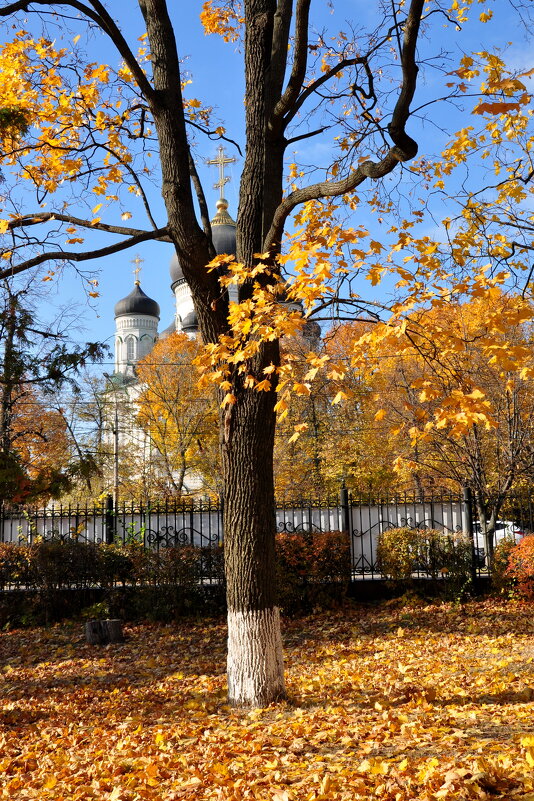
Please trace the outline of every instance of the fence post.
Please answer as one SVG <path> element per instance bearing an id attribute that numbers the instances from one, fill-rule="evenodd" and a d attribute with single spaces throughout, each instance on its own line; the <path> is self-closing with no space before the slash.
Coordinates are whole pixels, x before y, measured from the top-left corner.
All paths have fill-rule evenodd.
<path id="1" fill-rule="evenodd" d="M 112 544 L 114 540 L 114 523 L 115 521 L 113 496 L 109 494 L 106 497 L 105 520 L 105 542 L 108 544 Z"/>
<path id="2" fill-rule="evenodd" d="M 472 553 L 471 564 L 471 577 L 474 585 L 474 583 L 477 577 L 476 562 L 476 554 L 474 538 L 473 515 L 473 502 L 472 491 L 469 486 L 464 486 L 463 491 L 463 509 L 462 507 L 463 528 L 470 540 Z"/>
<path id="3" fill-rule="evenodd" d="M 349 494 L 344 481 L 343 482 L 340 491 L 340 502 L 341 514 L 342 530 L 346 532 L 350 537 L 350 517 Z"/>
<path id="4" fill-rule="evenodd" d="M 219 495 L 220 520 L 219 544 L 224 542 L 224 494 L 222 491 Z"/>
<path id="5" fill-rule="evenodd" d="M 353 571 L 355 563 L 354 546 L 352 534 L 351 515 L 351 508 L 350 504 L 349 493 L 344 480 L 343 480 L 340 492 L 339 502 L 340 504 L 342 529 L 347 535 L 349 541 L 350 565 L 348 580 L 351 581 L 353 576 Z"/>

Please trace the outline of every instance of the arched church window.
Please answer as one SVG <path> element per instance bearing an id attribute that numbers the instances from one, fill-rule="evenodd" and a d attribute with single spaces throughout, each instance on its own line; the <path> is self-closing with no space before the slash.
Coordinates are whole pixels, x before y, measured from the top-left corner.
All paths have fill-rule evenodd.
<path id="1" fill-rule="evenodd" d="M 126 341 L 127 349 L 127 361 L 134 361 L 136 357 L 136 342 L 134 336 L 129 336 Z"/>

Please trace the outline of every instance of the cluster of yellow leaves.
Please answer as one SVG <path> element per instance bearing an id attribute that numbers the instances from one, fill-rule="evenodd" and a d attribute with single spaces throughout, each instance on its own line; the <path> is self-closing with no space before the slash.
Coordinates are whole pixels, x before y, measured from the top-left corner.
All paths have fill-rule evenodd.
<path id="1" fill-rule="evenodd" d="M 0 104 L 4 107 L 15 107 L 26 113 L 30 122 L 30 131 L 16 147 L 12 141 L 3 141 L 4 163 L 16 167 L 20 178 L 29 179 L 40 189 L 54 193 L 63 182 L 77 179 L 83 165 L 82 155 L 88 128 L 91 127 L 115 156 L 104 161 L 93 189 L 97 194 L 105 194 L 108 183 L 119 183 L 124 173 L 117 162 L 128 163 L 131 159 L 127 146 L 122 140 L 121 129 L 129 113 L 120 111 L 121 101 L 112 101 L 105 98 L 105 88 L 110 79 L 110 69 L 104 65 L 87 64 L 79 81 L 71 87 L 61 78 L 61 68 L 67 56 L 66 50 L 57 50 L 53 43 L 43 39 L 36 40 L 24 31 L 19 31 L 12 42 L 4 44 L 0 53 Z"/>
<path id="2" fill-rule="evenodd" d="M 493 171 L 496 178 L 486 177 L 483 191 L 476 191 L 472 179 L 467 184 L 471 190 L 463 198 L 459 229 L 451 234 L 451 248 L 454 261 L 462 267 L 468 264 L 469 258 L 478 258 L 482 252 L 497 260 L 506 259 L 511 269 L 518 271 L 529 269 L 528 240 L 524 249 L 516 232 L 524 230 L 527 241 L 531 223 L 530 209 L 533 183 L 527 178 L 533 141 L 532 126 L 532 93 L 526 83 L 534 74 L 532 69 L 518 74 L 509 70 L 502 59 L 495 54 L 484 51 L 463 57 L 460 68 L 453 73 L 461 79 L 457 88 L 466 92 L 467 85 L 480 75 L 485 77 L 478 90 L 482 96 L 473 109 L 476 122 L 458 131 L 434 166 L 435 188 L 445 189 L 444 178 L 468 162 L 471 155 L 481 160 L 481 166 L 487 160 L 487 172 Z"/>
<path id="3" fill-rule="evenodd" d="M 218 343 L 206 345 L 205 350 L 195 361 L 205 372 L 200 385 L 214 383 L 226 392 L 222 406 L 235 403 L 235 396 L 232 391 L 231 375 L 235 370 L 238 375 L 243 377 L 246 387 L 258 391 L 269 391 L 271 387 L 271 376 L 280 370 L 273 365 L 267 365 L 260 376 L 253 374 L 251 364 L 261 349 L 263 343 L 298 334 L 304 322 L 300 308 L 289 303 L 286 285 L 273 267 L 268 254 L 257 254 L 255 264 L 249 267 L 234 261 L 232 257 L 223 255 L 215 258 L 208 267 L 211 271 L 225 265 L 226 274 L 220 277 L 220 284 L 225 288 L 232 284 L 241 287 L 247 283 L 250 287 L 250 299 L 230 303 L 228 318 L 231 330 L 229 334 L 220 337 Z"/>
<path id="4" fill-rule="evenodd" d="M 203 3 L 200 19 L 206 35 L 213 34 L 219 34 L 226 42 L 238 40 L 240 33 L 240 29 L 244 21 L 242 13 L 241 3 L 231 0 L 223 0 L 208 0 Z"/>
<path id="5" fill-rule="evenodd" d="M 27 31 L 19 30 L 11 41 L 0 47 L 0 107 L 22 114 L 28 122 L 27 130 L 17 132 L 11 128 L 4 130 L 1 142 L 1 163 L 12 168 L 14 179 L 33 182 L 41 198 L 77 181 L 81 175 L 89 175 L 89 188 L 103 201 L 97 207 L 117 201 L 121 185 L 126 184 L 129 192 L 137 195 L 140 191 L 128 173 L 136 155 L 132 143 L 137 138 L 150 141 L 153 134 L 150 119 L 139 118 L 136 98 L 129 102 L 125 85 L 133 83 L 133 75 L 124 65 L 115 70 L 104 64 L 90 63 L 83 65 L 74 64 L 72 54 L 45 39 L 35 39 Z M 184 98 L 184 111 L 188 118 L 207 124 L 211 111 L 194 98 Z M 143 35 L 138 52 L 139 64 L 151 62 Z M 66 244 L 78 244 L 84 241 L 71 225 Z M 8 220 L 0 220 L 0 233 L 7 231 Z M 100 222 L 100 217 L 95 216 L 92 223 Z"/>
<path id="6" fill-rule="evenodd" d="M 530 797 L 534 790 L 534 691 L 532 680 L 534 620 L 531 605 L 490 601 L 463 606 L 355 608 L 284 624 L 289 701 L 261 710 L 239 711 L 225 705 L 225 626 L 220 623 L 128 626 L 126 643 L 101 649 L 84 643 L 79 625 L 1 633 L 0 770 L 2 774 L 0 798 L 117 801 L 196 799 L 279 801 L 399 801 L 453 799 L 465 801 Z"/>
<path id="7" fill-rule="evenodd" d="M 382 251 L 382 245 L 372 240 L 366 250 L 361 245 L 361 241 L 368 237 L 368 231 L 362 226 L 356 229 L 342 225 L 336 219 L 336 213 L 339 208 L 339 203 L 310 201 L 303 205 L 295 217 L 296 231 L 287 238 L 285 253 L 279 258 L 282 265 L 291 264 L 291 274 L 288 278 L 287 290 L 289 298 L 300 301 L 306 310 L 311 310 L 315 304 L 333 293 L 333 280 L 346 274 L 352 269 L 358 270 L 364 263 L 366 258 Z"/>
<path id="8" fill-rule="evenodd" d="M 234 370 L 244 377 L 246 387 L 267 392 L 272 386 L 271 376 L 275 373 L 278 379 L 276 389 L 281 396 L 275 408 L 282 418 L 286 415 L 291 395 L 309 395 L 309 383 L 328 365 L 331 375 L 343 373 L 343 368 L 330 363 L 330 355 L 310 352 L 305 355 L 307 371 L 299 376 L 291 357 L 286 359 L 280 368 L 268 364 L 260 376 L 252 374 L 250 365 L 265 342 L 295 337 L 301 332 L 306 322 L 305 313 L 312 310 L 316 303 L 334 292 L 332 280 L 347 273 L 353 259 L 359 267 L 366 256 L 380 253 L 383 245 L 373 240 L 366 251 L 352 246 L 368 236 L 367 230 L 347 228 L 335 222 L 336 204 L 320 204 L 314 201 L 304 205 L 295 220 L 302 227 L 288 239 L 287 248 L 275 265 L 268 254 L 256 254 L 255 264 L 248 266 L 235 262 L 231 256 L 217 256 L 208 266 L 211 271 L 224 266 L 225 274 L 218 279 L 224 289 L 233 284 L 241 287 L 249 285 L 248 299 L 230 304 L 229 317 L 231 332 L 214 344 L 206 345 L 206 353 L 196 361 L 205 371 L 203 383 L 213 382 L 226 392 L 222 405 L 234 404 L 236 397 L 232 390 L 231 376 Z M 333 399 L 334 405 L 349 396 L 340 390 Z M 291 267 L 291 274 L 283 278 L 280 269 L 288 263 Z M 302 429 L 301 425 L 295 429 L 295 438 Z"/>

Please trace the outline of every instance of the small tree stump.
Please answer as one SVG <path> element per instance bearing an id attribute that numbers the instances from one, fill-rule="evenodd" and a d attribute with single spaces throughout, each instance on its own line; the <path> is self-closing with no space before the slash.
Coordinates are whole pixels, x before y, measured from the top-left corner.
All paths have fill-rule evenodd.
<path id="1" fill-rule="evenodd" d="M 85 630 L 86 641 L 90 644 L 105 644 L 119 642 L 123 642 L 124 638 L 121 621 L 118 619 L 94 620 L 86 621 Z"/>
<path id="2" fill-rule="evenodd" d="M 107 642 L 111 643 L 122 642 L 124 641 L 124 637 L 122 629 L 122 622 L 118 619 L 107 619 L 102 622 L 103 628 L 105 629 L 107 637 Z"/>

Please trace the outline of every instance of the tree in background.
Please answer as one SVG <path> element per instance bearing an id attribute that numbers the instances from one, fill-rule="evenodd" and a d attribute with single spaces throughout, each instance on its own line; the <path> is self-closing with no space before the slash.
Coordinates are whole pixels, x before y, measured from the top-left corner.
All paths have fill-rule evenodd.
<path id="1" fill-rule="evenodd" d="M 326 339 L 326 351 L 342 370 L 337 377 L 326 386 L 330 397 L 330 423 L 331 435 L 327 441 L 326 457 L 329 477 L 337 487 L 343 481 L 349 490 L 360 495 L 384 495 L 397 488 L 397 480 L 393 466 L 395 455 L 391 440 L 377 428 L 375 417 L 376 408 L 373 399 L 373 373 L 365 363 L 352 364 L 353 343 L 366 332 L 372 331 L 374 323 L 357 322 L 335 326 Z M 335 402 L 340 394 L 346 399 L 341 403 Z"/>
<path id="2" fill-rule="evenodd" d="M 278 420 L 275 444 L 275 479 L 277 495 L 281 498 L 308 498 L 335 497 L 343 484 L 353 492 L 363 494 L 386 492 L 395 484 L 394 457 L 388 439 L 377 435 L 374 417 L 375 410 L 369 398 L 373 393 L 371 382 L 363 369 L 351 365 L 353 343 L 371 324 L 355 323 L 337 326 L 328 333 L 320 346 L 317 340 L 311 350 L 309 340 L 301 336 L 291 337 L 283 343 L 284 360 L 293 360 L 293 398 L 284 418 Z M 317 357 L 331 360 L 338 365 L 337 369 L 313 378 L 309 374 L 315 370 L 311 365 Z"/>
<path id="3" fill-rule="evenodd" d="M 72 478 L 70 490 L 62 497 L 63 501 L 94 502 L 104 494 L 112 493 L 112 481 L 109 477 L 113 469 L 113 441 L 110 421 L 114 418 L 109 408 L 114 404 L 107 396 L 105 390 L 105 382 L 101 376 L 92 374 L 89 370 L 83 370 L 76 376 L 75 390 L 67 391 L 63 387 L 54 391 L 50 401 L 53 409 L 63 418 L 70 449 L 72 469 Z"/>
<path id="4" fill-rule="evenodd" d="M 10 425 L 10 449 L 8 453 L 11 458 L 11 471 L 3 474 L 4 489 L 12 488 L 10 494 L 3 499 L 13 502 L 45 502 L 50 498 L 57 498 L 70 488 L 74 472 L 66 429 L 62 415 L 52 408 L 45 397 L 30 386 L 21 384 L 19 388 L 16 402 L 13 404 Z"/>
<path id="5" fill-rule="evenodd" d="M 156 492 L 177 497 L 201 487 L 203 494 L 210 490 L 214 493 L 222 486 L 218 453 L 217 414 L 217 400 L 215 391 L 198 387 L 199 372 L 194 363 L 201 349 L 200 343 L 181 333 L 174 333 L 157 343 L 152 352 L 137 364 L 137 374 L 141 389 L 139 396 L 135 399 L 136 422 L 148 438 L 152 447 L 151 460 L 156 460 Z"/>
<path id="6" fill-rule="evenodd" d="M 64 422 L 59 411 L 54 409 L 51 402 L 51 393 L 72 381 L 76 372 L 88 362 L 102 356 L 103 348 L 95 343 L 89 343 L 84 347 L 68 343 L 65 333 L 57 327 L 40 325 L 31 304 L 32 294 L 35 290 L 31 282 L 15 292 L 7 281 L 2 287 L 2 306 L 0 313 L 0 488 L 3 501 L 43 500 L 58 496 L 69 487 L 80 466 L 69 458 Z"/>
<path id="7" fill-rule="evenodd" d="M 532 360 L 532 304 L 520 296 L 506 295 L 496 288 L 490 295 L 463 303 L 451 303 L 439 310 L 439 324 L 444 334 L 443 344 L 436 335 L 438 321 L 426 319 L 438 312 L 414 313 L 414 350 L 399 352 L 394 340 L 369 354 L 378 358 L 373 379 L 375 422 L 382 430 L 382 437 L 389 439 L 395 453 L 399 475 L 406 486 L 410 480 L 420 496 L 439 487 L 458 491 L 465 487 L 472 488 L 482 532 L 486 535 L 488 551 L 492 555 L 495 525 L 508 495 L 534 474 L 534 396 L 531 380 L 518 374 L 516 360 L 521 359 L 525 371 L 530 372 Z M 427 328 L 432 330 L 435 355 L 430 364 L 425 356 Z M 488 362 L 486 348 L 499 356 Z M 502 353 L 503 349 L 509 356 L 508 366 Z M 455 334 L 455 348 L 449 347 Z M 470 408 L 464 403 L 470 398 Z"/>
<path id="8" fill-rule="evenodd" d="M 215 258 L 208 213 L 192 152 L 195 135 L 227 136 L 202 102 L 188 95 L 166 0 L 138 0 L 145 27 L 138 56 L 101 0 L 17 1 L 1 5 L 0 14 L 14 24 L 14 35 L 1 52 L 0 105 L 31 111 L 32 126 L 27 136 L 5 139 L 3 166 L 14 170 L 16 189 L 23 175 L 35 190 L 38 207 L 30 210 L 13 189 L 9 197 L 9 214 L 0 224 L 7 236 L 5 269 L 15 274 L 47 263 L 54 273 L 57 262 L 79 263 L 157 239 L 172 242 L 191 291 L 205 347 L 206 382 L 218 386 L 220 406 L 219 423 L 225 503 L 225 549 L 229 631 L 228 664 L 229 699 L 234 704 L 264 705 L 284 695 L 283 663 L 274 571 L 274 492 L 273 455 L 276 412 L 285 413 L 294 382 L 290 363 L 281 364 L 279 340 L 302 327 L 302 315 L 288 307 L 285 300 L 303 301 L 306 309 L 366 309 L 346 274 L 362 270 L 375 284 L 385 270 L 399 271 L 405 297 L 386 310 L 391 325 L 442 292 L 448 273 L 432 257 L 434 245 L 426 233 L 412 240 L 408 233 L 419 210 L 390 228 L 380 243 L 363 228 L 346 225 L 346 213 L 361 212 L 363 194 L 371 209 L 390 214 L 396 187 L 386 176 L 412 177 L 402 168 L 415 160 L 418 148 L 412 110 L 420 68 L 450 71 L 450 63 L 437 54 L 467 19 L 467 5 L 433 4 L 427 8 L 423 0 L 367 6 L 371 23 L 366 31 L 359 17 L 356 30 L 315 34 L 311 0 L 247 0 L 242 4 L 207 0 L 200 11 L 206 30 L 232 40 L 241 36 L 245 85 L 245 143 L 237 224 L 237 253 Z M 27 20 L 76 27 L 87 23 L 91 38 L 101 33 L 123 61 L 110 66 L 83 59 L 77 47 L 56 48 L 54 35 L 36 39 L 23 30 Z M 113 215 L 125 191 L 139 198 L 149 223 L 145 228 L 121 225 Z M 287 149 L 315 137 L 328 154 L 322 167 L 288 162 Z M 166 215 L 158 225 L 145 188 L 151 172 L 149 156 L 156 155 Z M 516 86 L 505 86 L 502 68 L 479 91 L 487 99 L 522 91 Z M 80 229 L 120 238 L 105 247 L 65 249 L 65 233 L 69 245 L 83 245 Z M 329 377 L 344 374 L 340 366 L 320 355 L 309 358 L 308 381 L 325 368 Z M 414 249 L 418 260 L 413 272 L 380 255 L 390 247 L 392 253 Z M 439 46 L 425 50 L 421 26 L 440 34 Z M 229 305 L 226 288 L 232 280 L 239 285 L 239 303 Z M 285 228 L 292 214 L 295 227 L 281 256 Z M 431 112 L 435 98 L 426 94 L 417 103 Z M 465 291 L 475 291 L 482 274 L 478 269 Z M 452 99 L 464 96 L 462 83 L 449 88 Z M 414 173 L 424 179 L 429 165 L 414 163 Z M 87 188 L 101 201 L 90 211 Z M 28 258 L 25 248 L 30 240 L 36 254 Z M 438 97 L 447 92 L 439 83 Z"/>

